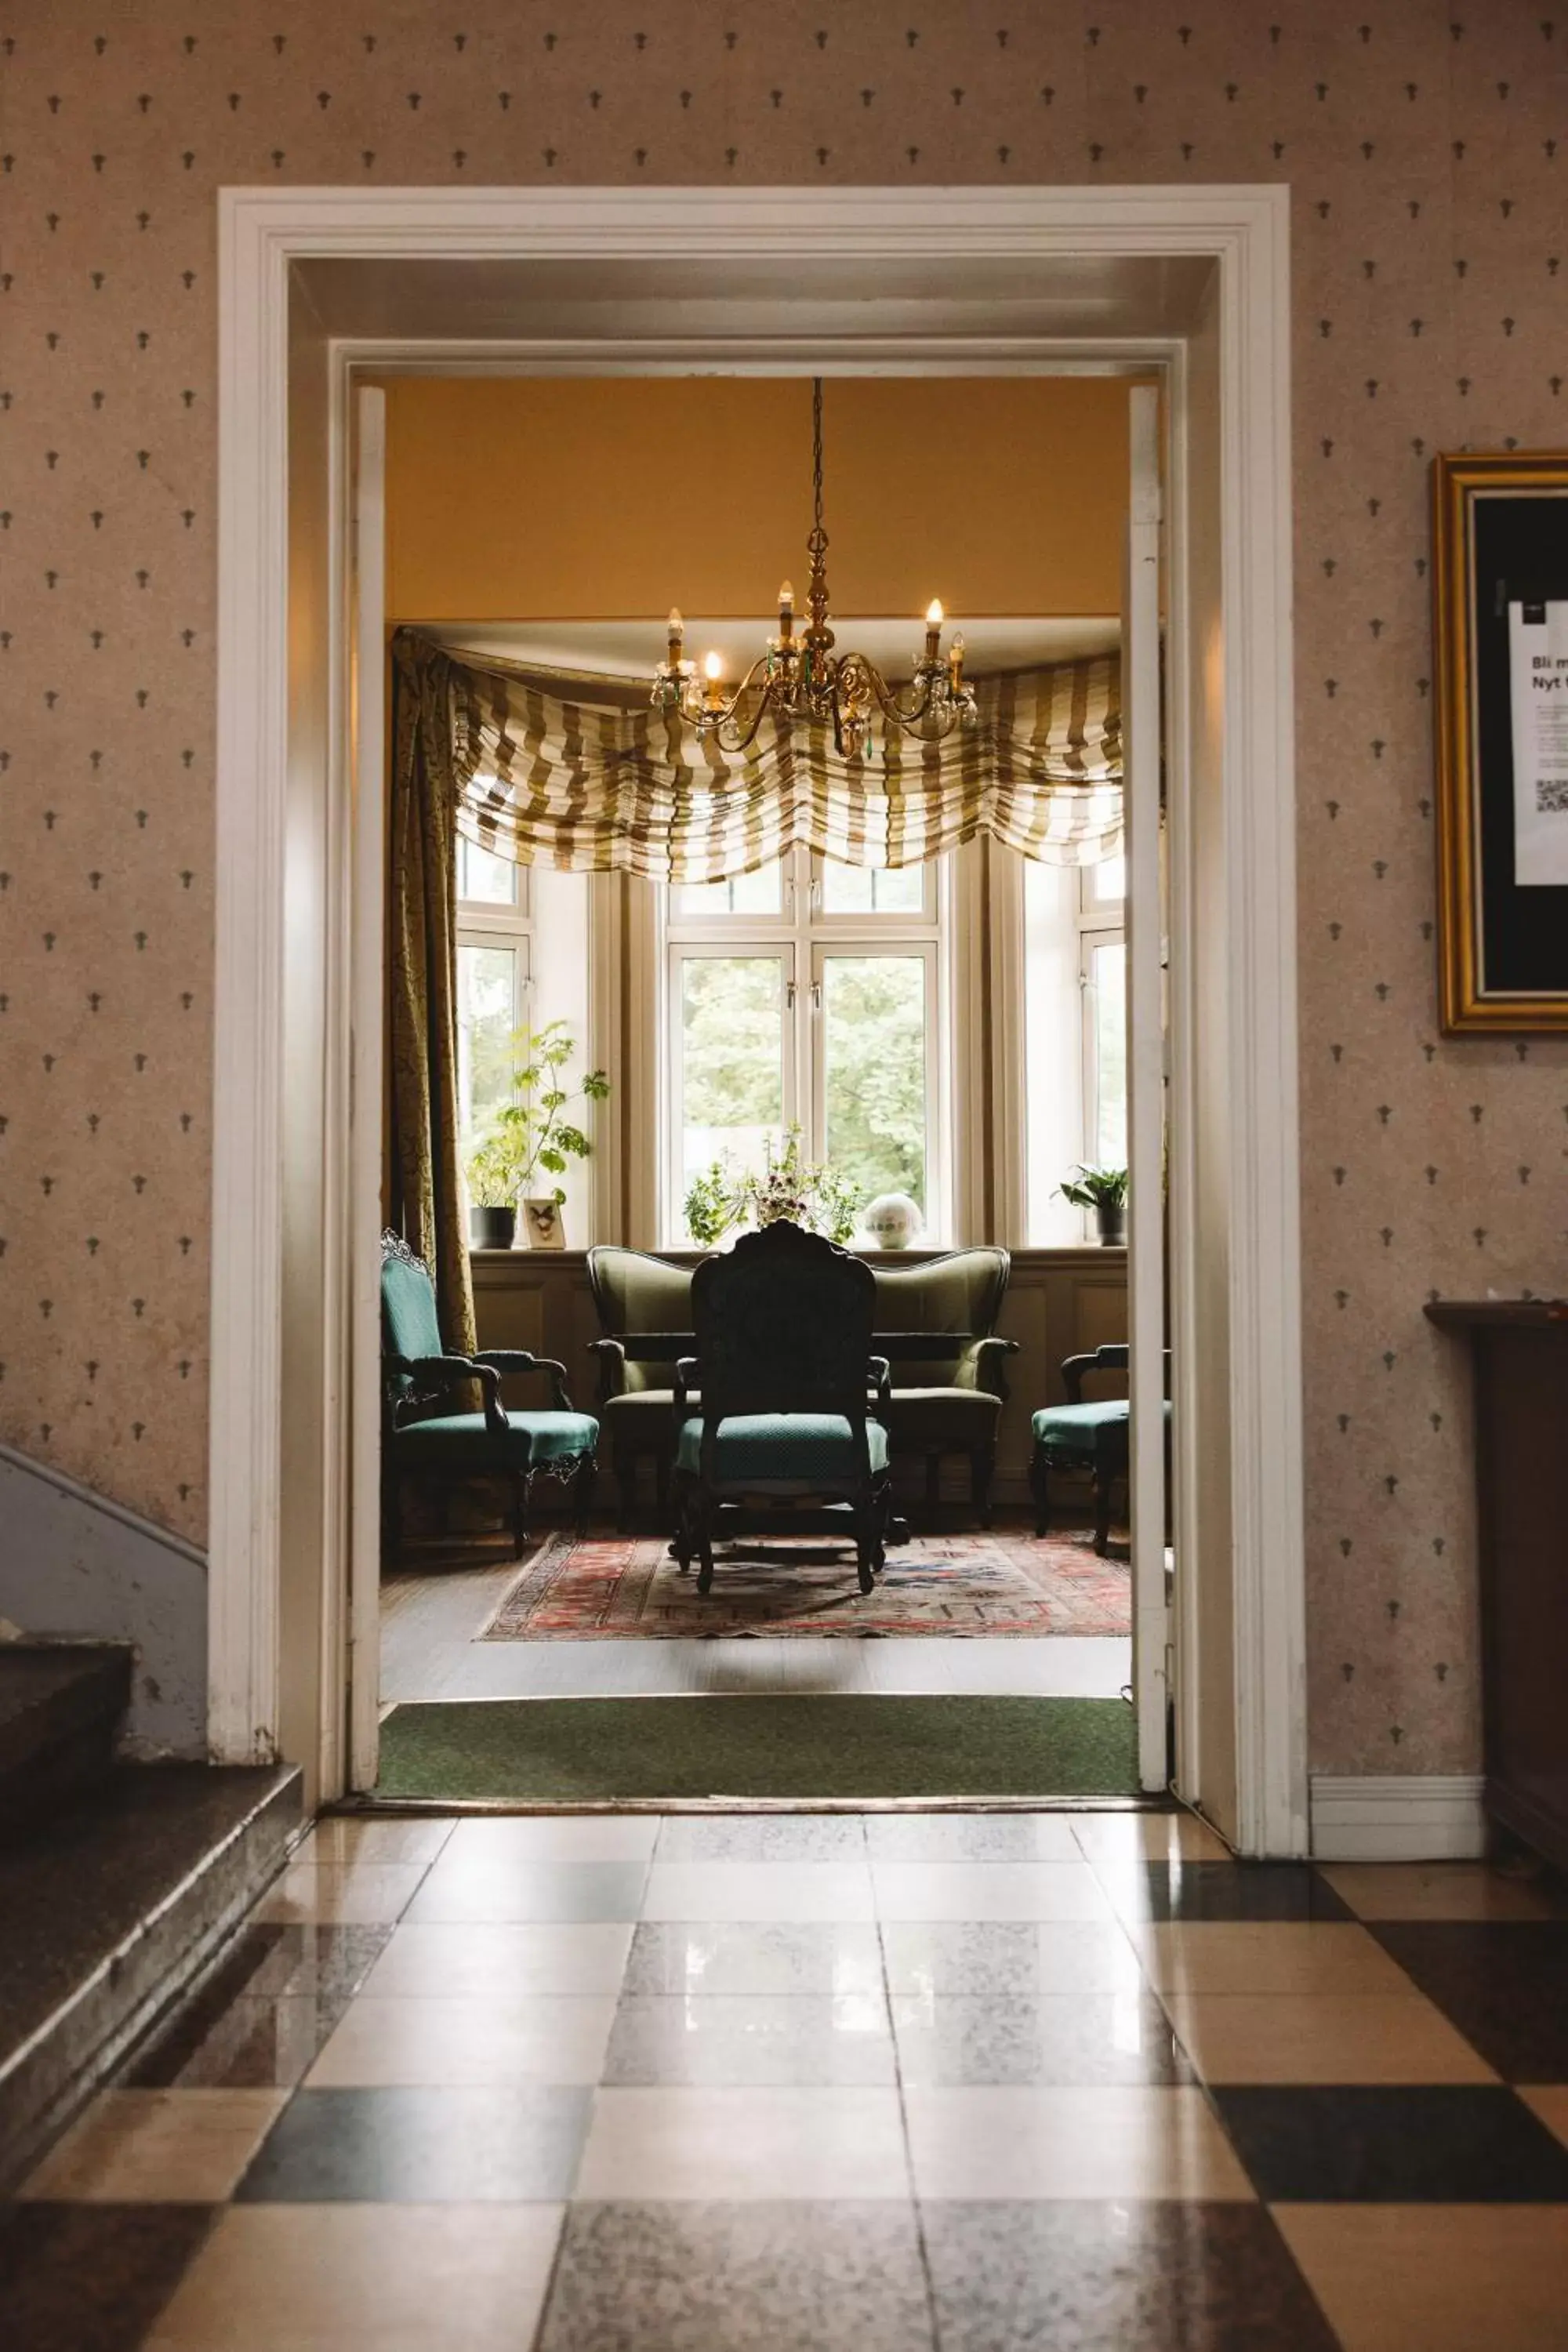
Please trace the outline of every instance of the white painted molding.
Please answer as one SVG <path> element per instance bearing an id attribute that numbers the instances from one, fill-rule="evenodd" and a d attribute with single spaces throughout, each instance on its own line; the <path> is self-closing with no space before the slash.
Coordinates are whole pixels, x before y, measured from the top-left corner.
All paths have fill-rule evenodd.
<path id="1" fill-rule="evenodd" d="M 805 277 L 815 258 L 929 262 L 933 301 L 963 259 L 1131 257 L 1211 259 L 1221 276 L 1224 334 L 1227 893 L 1237 962 L 1231 996 L 1232 1374 L 1239 1843 L 1247 1853 L 1301 1853 L 1307 1847 L 1290 622 L 1289 192 L 1281 187 L 1147 187 L 1100 188 L 230 188 L 219 192 L 219 590 L 215 1136 L 210 1507 L 210 1739 L 223 1760 L 267 1760 L 279 1722 L 283 875 L 287 680 L 288 303 L 291 264 L 314 258 L 564 257 L 582 264 L 642 257 L 710 261 L 714 291 L 757 257 L 785 257 Z M 984 342 L 952 331 L 899 347 L 904 366 L 988 366 Z M 643 347 L 631 338 L 604 345 L 606 362 L 637 370 Z M 852 362 L 847 339 L 831 333 L 816 347 Z M 652 344 L 653 364 L 679 365 L 686 354 Z M 1041 363 L 1021 342 L 1001 363 Z M 1149 339 L 1116 345 L 1125 361 Z"/>
<path id="2" fill-rule="evenodd" d="M 1341 1777 L 1315 1775 L 1311 1780 L 1311 1850 L 1314 1860 L 1409 1862 L 1479 1858 L 1486 1850 L 1486 1825 L 1482 1803 L 1483 1780 L 1480 1775 Z"/>

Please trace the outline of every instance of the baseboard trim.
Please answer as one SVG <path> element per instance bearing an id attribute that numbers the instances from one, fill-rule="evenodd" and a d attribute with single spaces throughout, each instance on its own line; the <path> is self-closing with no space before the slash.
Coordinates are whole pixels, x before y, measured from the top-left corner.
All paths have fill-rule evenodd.
<path id="1" fill-rule="evenodd" d="M 1424 1861 L 1479 1858 L 1487 1848 L 1481 1775 L 1311 1777 L 1311 1851 L 1315 1859 L 1325 1861 Z"/>

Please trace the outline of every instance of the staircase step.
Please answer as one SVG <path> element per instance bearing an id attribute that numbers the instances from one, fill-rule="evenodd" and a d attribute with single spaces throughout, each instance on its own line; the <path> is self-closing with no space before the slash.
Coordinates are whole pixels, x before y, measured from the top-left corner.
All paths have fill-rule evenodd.
<path id="1" fill-rule="evenodd" d="M 0 1843 L 26 1835 L 108 1777 L 112 1768 L 115 1738 L 130 1698 L 133 1654 L 128 1643 L 16 1642 L 0 1644 Z"/>
<path id="2" fill-rule="evenodd" d="M 195 1765 L 121 1766 L 95 1792 L 52 1820 L 41 1833 L 0 1851 L 0 2189 L 18 2179 L 127 2049 L 184 1990 L 283 1864 L 300 1826 L 300 1775 L 296 1768 L 222 1768 Z"/>

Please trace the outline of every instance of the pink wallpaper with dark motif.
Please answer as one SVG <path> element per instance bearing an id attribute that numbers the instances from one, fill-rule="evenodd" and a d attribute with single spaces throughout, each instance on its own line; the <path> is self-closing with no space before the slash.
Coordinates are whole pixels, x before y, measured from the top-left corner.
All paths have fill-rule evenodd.
<path id="1" fill-rule="evenodd" d="M 9 0 L 0 33 L 0 1434 L 190 1537 L 204 1531 L 213 889 L 215 189 L 223 183 L 993 184 L 1286 180 L 1294 211 L 1308 1523 L 1313 1763 L 1325 1771 L 1445 1771 L 1474 1767 L 1478 1720 L 1474 1551 L 1461 1369 L 1419 1314 L 1426 1295 L 1568 1288 L 1568 1045 L 1440 1041 L 1434 992 L 1426 460 L 1438 447 L 1561 445 L 1567 434 L 1568 30 L 1535 0 L 1260 0 L 945 1 L 642 0 L 374 0 L 327 8 L 285 0 Z"/>

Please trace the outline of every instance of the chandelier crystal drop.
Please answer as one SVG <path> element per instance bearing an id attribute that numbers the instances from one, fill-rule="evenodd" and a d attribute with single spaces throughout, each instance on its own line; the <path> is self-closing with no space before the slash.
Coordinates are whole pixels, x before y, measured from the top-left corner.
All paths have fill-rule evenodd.
<path id="1" fill-rule="evenodd" d="M 787 580 L 779 589 L 779 630 L 732 690 L 725 680 L 721 656 L 707 654 L 700 677 L 684 652 L 684 625 L 679 610 L 669 612 L 667 657 L 655 669 L 651 698 L 655 709 L 679 714 L 701 739 L 731 754 L 747 751 L 769 715 L 779 724 L 829 727 L 837 753 L 852 759 L 864 753 L 873 717 L 926 741 L 939 740 L 975 717 L 975 695 L 963 677 L 963 638 L 956 634 L 945 656 L 942 647 L 943 607 L 934 599 L 926 611 L 924 648 L 915 657 L 910 685 L 901 698 L 866 656 L 855 650 L 838 654 L 829 620 L 826 555 L 828 541 L 823 520 L 822 379 L 813 381 L 814 526 L 807 539 L 809 564 L 805 625 L 796 630 L 794 590 Z"/>

